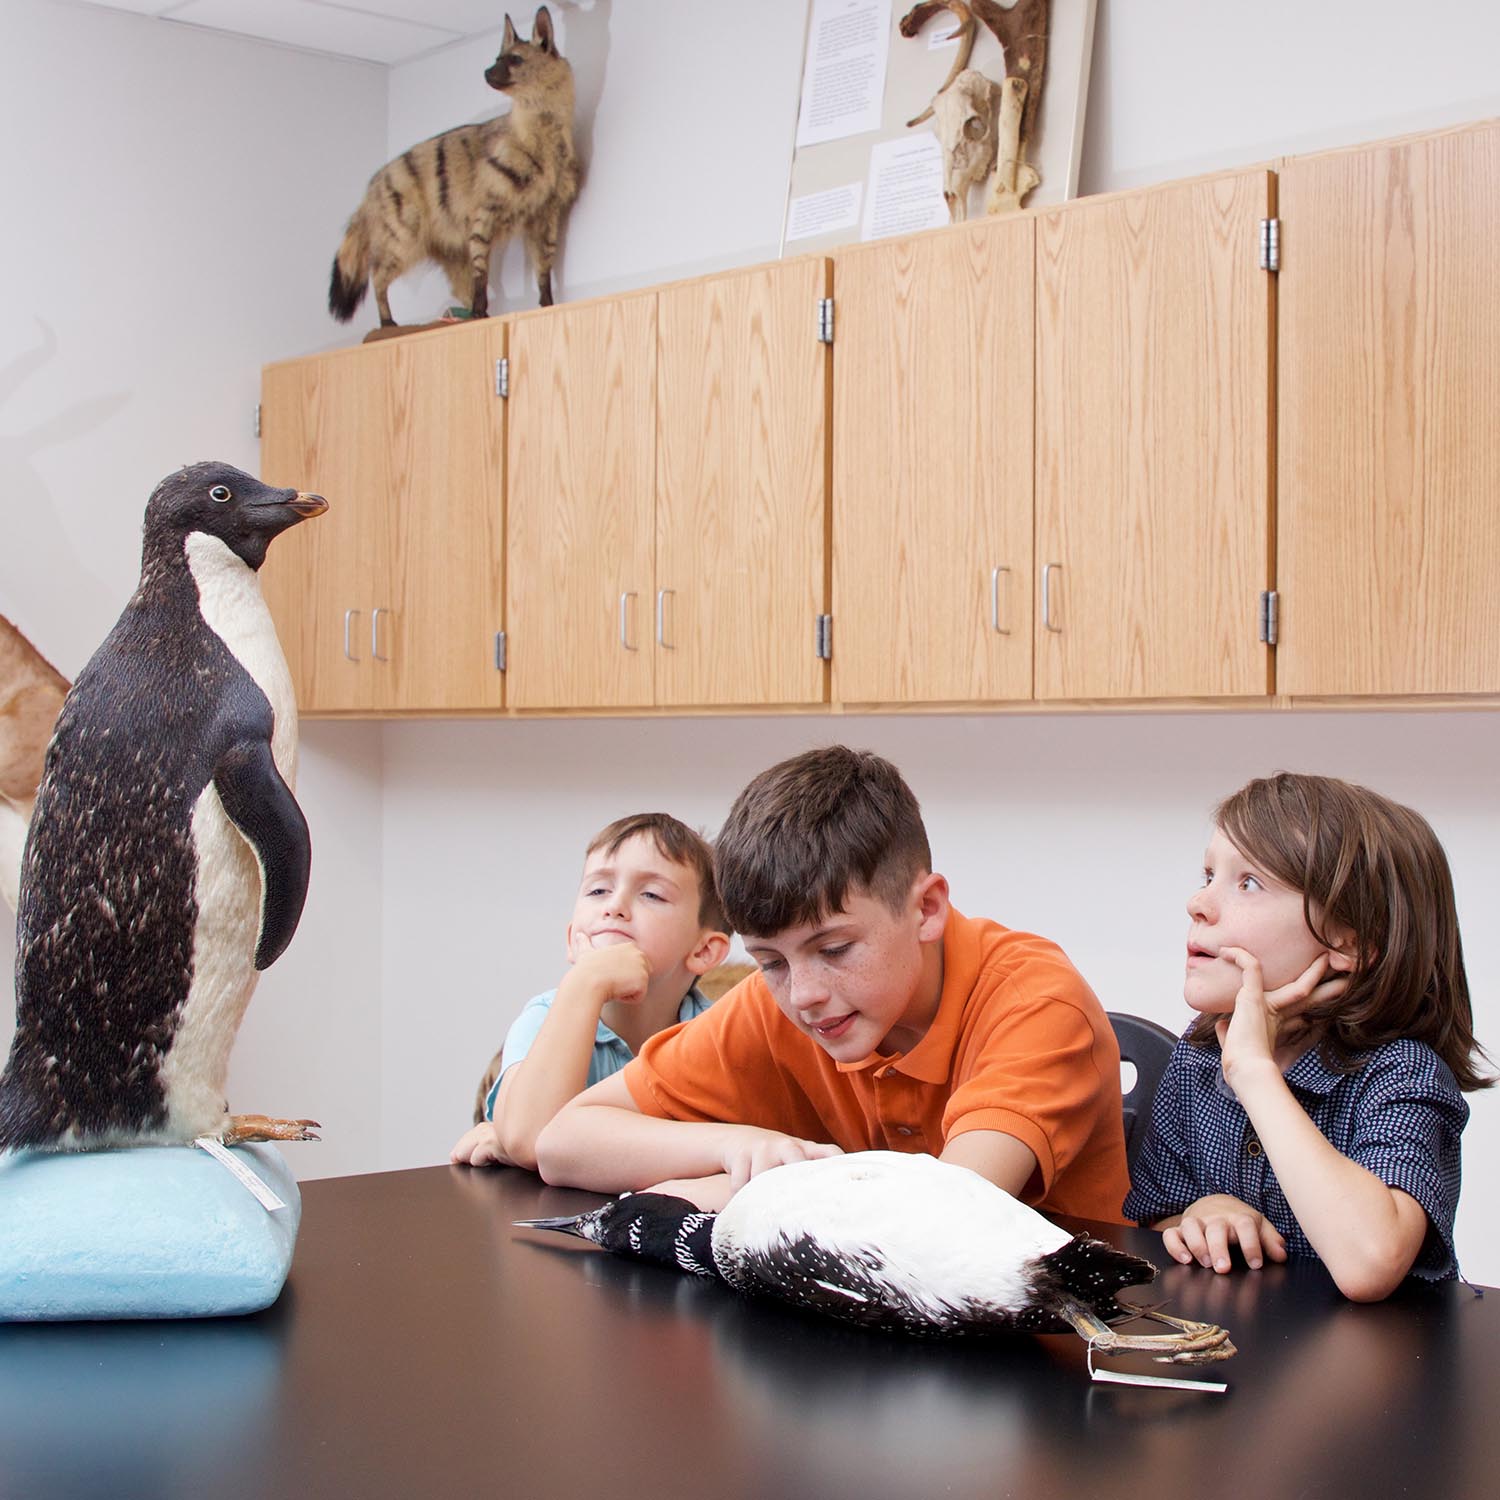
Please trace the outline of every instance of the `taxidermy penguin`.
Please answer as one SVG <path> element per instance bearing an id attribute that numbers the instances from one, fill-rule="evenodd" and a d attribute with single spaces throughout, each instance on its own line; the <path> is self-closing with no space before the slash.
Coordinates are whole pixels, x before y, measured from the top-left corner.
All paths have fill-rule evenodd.
<path id="1" fill-rule="evenodd" d="M 230 1048 L 259 973 L 284 951 L 300 919 L 310 867 L 309 831 L 294 796 L 296 716 L 289 674 L 260 591 L 258 570 L 275 535 L 328 507 L 323 497 L 270 487 L 227 464 L 211 462 L 184 467 L 159 483 L 146 506 L 141 581 L 121 617 L 67 695 L 46 758 L 22 865 L 17 934 L 15 1035 L 0 1087 L 0 1149 L 76 1149 L 189 1141 L 206 1133 L 227 1141 L 309 1138 L 310 1122 L 226 1114 L 225 1085 Z"/>
<path id="2" fill-rule="evenodd" d="M 579 1217 L 522 1221 L 522 1225 L 576 1235 L 624 1255 L 723 1280 L 738 1290 L 766 1295 L 819 1314 L 891 1332 L 949 1337 L 1076 1331 L 1101 1353 L 1146 1352 L 1167 1363 L 1198 1363 L 1230 1357 L 1236 1352 L 1224 1329 L 1118 1303 L 1117 1291 L 1155 1278 L 1156 1266 L 1098 1240 L 1063 1230 L 976 1173 L 922 1154 L 860 1152 L 779 1166 L 752 1178 L 717 1215 L 701 1212 L 683 1199 L 650 1193 L 633 1194 Z M 1119 1335 L 1107 1324 L 1142 1315 L 1176 1329 L 1174 1335 Z"/>

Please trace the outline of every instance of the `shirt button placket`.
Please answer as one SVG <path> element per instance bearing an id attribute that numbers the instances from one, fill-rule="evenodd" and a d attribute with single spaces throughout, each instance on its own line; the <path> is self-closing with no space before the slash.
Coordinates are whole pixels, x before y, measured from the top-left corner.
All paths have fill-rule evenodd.
<path id="1" fill-rule="evenodd" d="M 880 1111 L 881 1123 L 887 1137 L 888 1144 L 896 1145 L 911 1138 L 917 1134 L 917 1128 L 908 1124 L 889 1124 L 886 1117 L 886 1106 L 883 1101 Z M 890 1081 L 895 1070 L 893 1064 L 887 1063 L 880 1066 L 874 1074 L 877 1084 Z M 888 1095 L 896 1091 L 897 1083 L 892 1083 L 890 1088 L 881 1091 Z M 899 1140 L 892 1141 L 893 1136 Z"/>
<path id="2" fill-rule="evenodd" d="M 1237 1196 L 1251 1204 L 1263 1201 L 1268 1165 L 1263 1146 L 1251 1125 L 1246 1123 L 1241 1152 L 1241 1168 L 1242 1190 Z"/>

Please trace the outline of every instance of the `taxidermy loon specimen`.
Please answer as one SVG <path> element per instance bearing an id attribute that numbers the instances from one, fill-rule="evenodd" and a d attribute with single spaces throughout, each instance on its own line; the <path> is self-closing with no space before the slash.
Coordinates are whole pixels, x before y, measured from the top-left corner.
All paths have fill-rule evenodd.
<path id="1" fill-rule="evenodd" d="M 754 1177 L 718 1215 L 702 1212 L 680 1198 L 650 1193 L 631 1194 L 581 1216 L 520 1221 L 520 1226 L 553 1230 L 584 1238 L 614 1252 L 724 1281 L 738 1290 L 770 1296 L 817 1313 L 883 1330 L 923 1335 L 974 1336 L 1075 1331 L 1101 1353 L 1146 1352 L 1165 1362 L 1193 1364 L 1228 1358 L 1236 1352 L 1224 1329 L 1120 1304 L 1117 1291 L 1155 1278 L 1155 1265 L 1088 1236 L 1065 1231 L 974 1172 L 921 1155 L 876 1151 L 787 1164 Z M 1109 1323 L 1144 1316 L 1176 1330 L 1164 1335 L 1118 1335 Z"/>
<path id="2" fill-rule="evenodd" d="M 225 1086 L 230 1048 L 260 972 L 284 951 L 299 922 L 311 868 L 308 829 L 292 791 L 298 730 L 291 681 L 257 578 L 269 544 L 281 531 L 328 509 L 323 497 L 269 486 L 225 463 L 201 463 L 181 469 L 158 484 L 146 507 L 141 581 L 122 615 L 67 694 L 47 753 L 21 869 L 16 950 L 16 1030 L 0 1086 L 0 1149 L 76 1149 L 184 1142 L 209 1134 L 224 1140 L 305 1139 L 313 1122 L 226 1115 Z"/>

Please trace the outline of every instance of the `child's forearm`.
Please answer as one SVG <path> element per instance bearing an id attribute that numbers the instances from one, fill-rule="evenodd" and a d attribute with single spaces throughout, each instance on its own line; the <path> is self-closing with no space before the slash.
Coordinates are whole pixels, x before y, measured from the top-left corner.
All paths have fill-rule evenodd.
<path id="1" fill-rule="evenodd" d="M 537 1140 L 538 1170 L 548 1183 L 606 1192 L 638 1191 L 668 1179 L 697 1179 L 725 1171 L 726 1157 L 739 1139 L 772 1134 L 755 1127 L 720 1123 L 665 1120 L 614 1106 L 576 1102 L 563 1107 Z"/>
<path id="2" fill-rule="evenodd" d="M 1426 1216 L 1410 1197 L 1396 1192 L 1368 1170 L 1341 1154 L 1310 1119 L 1270 1060 L 1266 1064 L 1240 1071 L 1231 1082 L 1251 1121 L 1294 1216 L 1343 1293 L 1353 1301 L 1375 1301 L 1389 1295 L 1406 1275 L 1420 1250 L 1426 1230 Z"/>
<path id="3" fill-rule="evenodd" d="M 536 1142 L 538 1135 L 560 1109 L 587 1086 L 589 1067 L 605 997 L 586 984 L 569 984 L 576 974 L 572 970 L 561 983 L 534 1042 L 523 1059 L 506 1071 L 496 1101 L 493 1120 L 502 1151 L 512 1163 L 534 1171 L 537 1167 Z"/>

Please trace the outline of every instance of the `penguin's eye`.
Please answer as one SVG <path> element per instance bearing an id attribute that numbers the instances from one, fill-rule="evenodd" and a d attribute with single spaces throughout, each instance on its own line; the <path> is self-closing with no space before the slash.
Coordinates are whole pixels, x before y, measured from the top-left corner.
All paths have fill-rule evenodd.
<path id="1" fill-rule="evenodd" d="M 227 502 L 232 499 L 232 493 L 228 487 L 220 484 L 211 488 L 209 492 L 210 498 L 216 502 L 221 503 Z"/>

